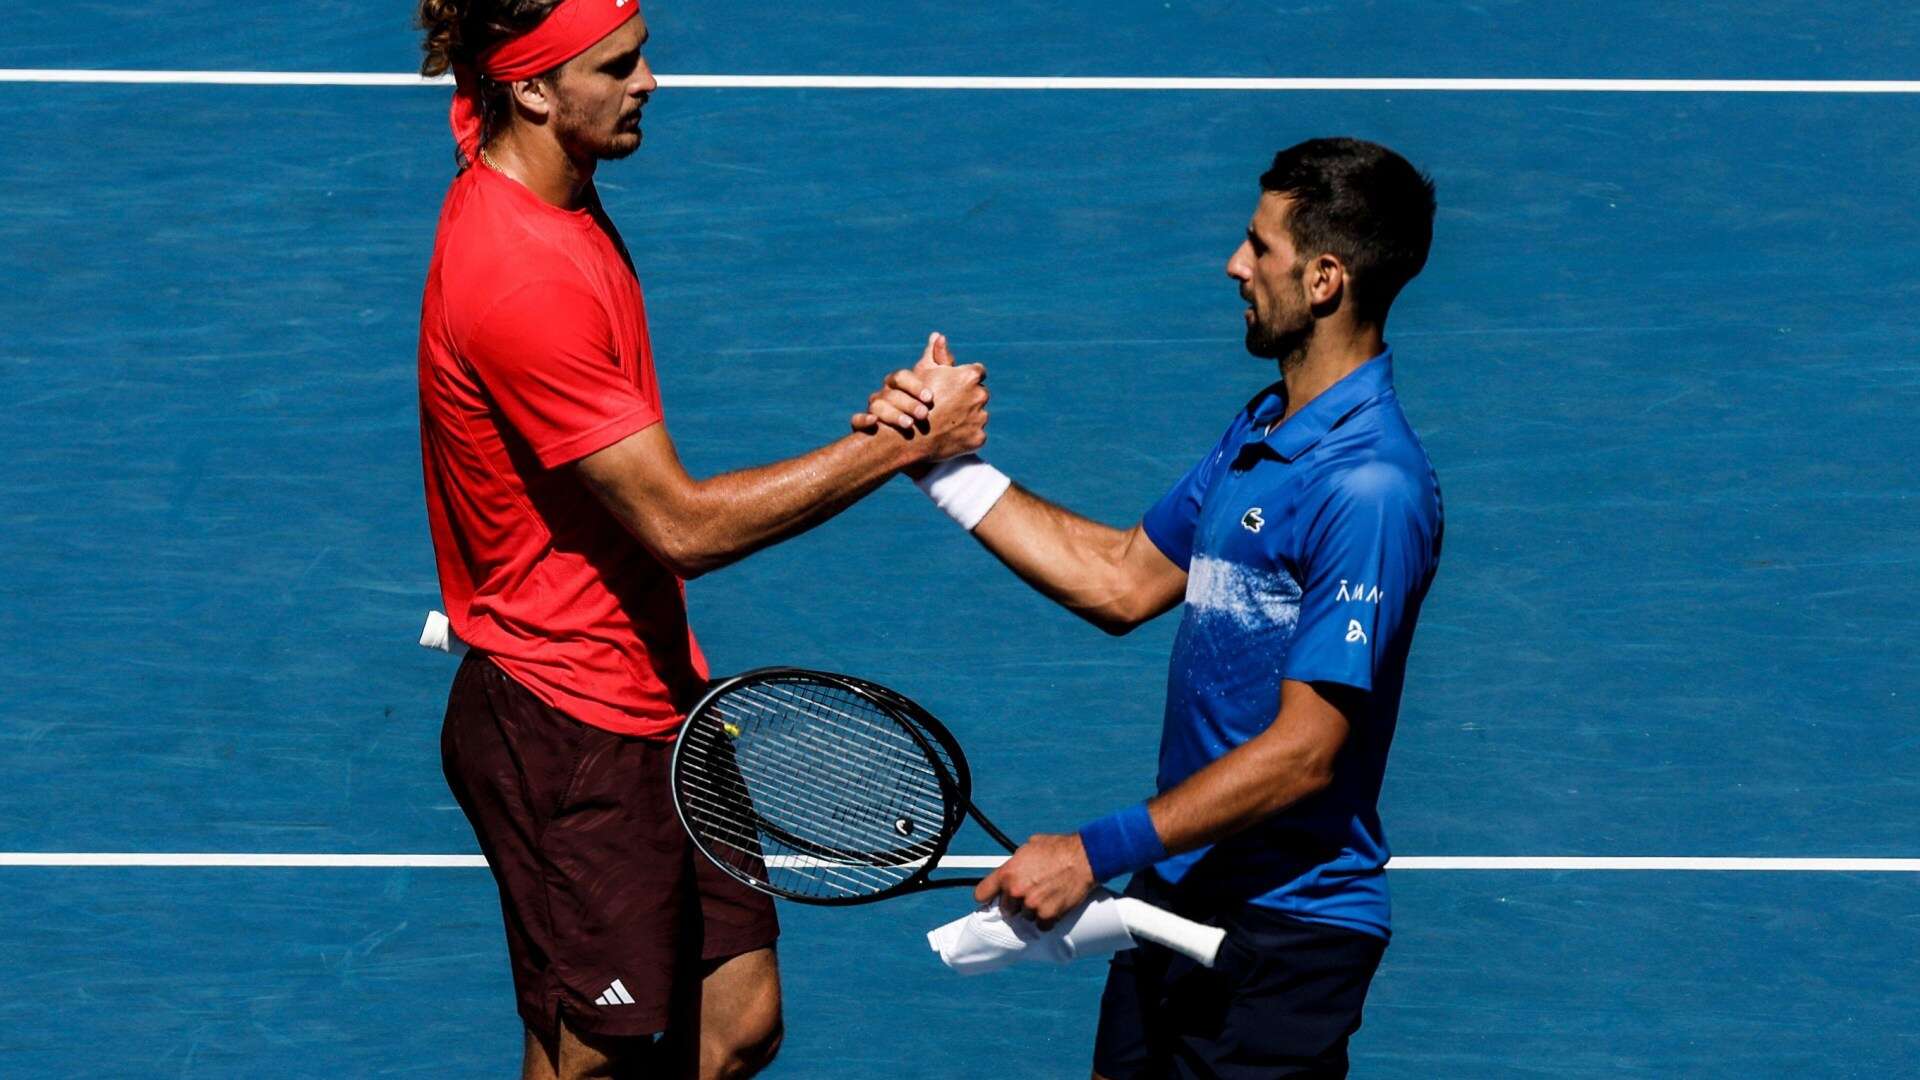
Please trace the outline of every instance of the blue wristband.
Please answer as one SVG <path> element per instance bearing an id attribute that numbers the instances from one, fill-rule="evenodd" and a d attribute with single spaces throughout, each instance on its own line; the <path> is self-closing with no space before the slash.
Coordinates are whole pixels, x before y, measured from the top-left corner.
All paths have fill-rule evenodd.
<path id="1" fill-rule="evenodd" d="M 1084 825 L 1079 832 L 1095 881 L 1102 881 L 1143 869 L 1166 858 L 1168 854 L 1155 828 L 1145 802 L 1120 810 Z"/>

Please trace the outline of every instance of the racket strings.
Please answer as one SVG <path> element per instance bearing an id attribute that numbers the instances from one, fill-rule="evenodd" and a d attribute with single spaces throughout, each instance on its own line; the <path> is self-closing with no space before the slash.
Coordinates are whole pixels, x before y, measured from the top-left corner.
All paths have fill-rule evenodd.
<path id="1" fill-rule="evenodd" d="M 856 774 L 842 767 L 839 762 L 865 754 L 872 754 L 905 771 L 932 777 L 932 768 L 912 740 L 890 724 L 889 734 L 898 738 L 881 740 L 861 730 L 849 731 L 843 726 L 795 725 L 787 731 L 794 740 L 821 754 L 822 771 L 839 771 L 843 777 L 854 778 Z M 781 720 L 790 702 L 773 700 L 761 694 L 757 687 L 742 691 L 743 702 L 733 703 L 736 708 L 743 704 L 765 717 Z M 837 710 L 833 713 L 838 719 L 864 724 L 869 721 Z"/>
<path id="2" fill-rule="evenodd" d="M 784 783 L 777 777 L 767 782 L 785 793 L 784 797 L 776 799 L 764 794 L 761 805 L 761 817 L 769 817 L 769 812 L 784 807 L 796 807 L 823 814 L 843 814 L 846 808 L 843 802 L 815 794 L 812 788 Z M 865 782 L 871 778 L 854 771 L 836 766 L 820 770 L 814 775 L 815 780 L 836 783 L 852 783 Z M 711 777 L 710 782 L 716 785 L 728 785 L 728 793 L 745 798 L 746 790 L 732 791 L 740 783 L 730 772 L 710 770 L 696 762 L 689 762 L 688 768 Z M 931 818 L 938 817 L 939 805 L 917 797 L 922 793 L 917 790 L 899 792 L 902 801 L 915 800 L 912 807 Z M 756 784 L 765 794 L 766 789 Z"/>
<path id="3" fill-rule="evenodd" d="M 771 881 L 784 879 L 787 890 L 837 896 L 861 896 L 889 888 L 933 853 L 933 841 L 901 849 L 896 839 L 879 833 L 880 842 L 895 849 L 881 853 L 867 853 L 876 845 L 876 831 L 848 821 L 847 811 L 811 797 L 784 809 L 763 809 L 794 797 L 788 786 L 765 786 L 757 800 L 763 815 L 741 814 L 741 786 L 733 781 L 723 803 L 702 803 L 721 835 L 748 863 L 742 868 L 758 876 L 763 871 L 792 871 L 766 874 Z M 781 817 L 786 827 L 758 820 L 751 833 L 742 818 Z M 751 859 L 763 851 L 771 856 L 755 864 Z M 876 867 L 906 867 L 906 871 L 882 871 Z M 801 821 L 805 815 L 821 815 L 809 821 Z M 877 814 L 868 808 L 868 818 Z"/>
<path id="4" fill-rule="evenodd" d="M 792 846 L 752 825 L 752 804 L 744 795 L 746 788 L 737 778 L 702 770 L 694 783 L 683 786 L 682 799 L 690 821 L 710 855 L 754 879 L 771 884 L 776 880 L 775 870 L 795 870 L 805 875 L 815 887 L 807 895 L 864 896 L 891 885 L 895 877 L 865 868 L 862 863 L 826 858 L 803 852 L 795 854 Z"/>
<path id="5" fill-rule="evenodd" d="M 862 849 L 856 841 L 863 838 L 842 831 L 841 835 L 823 836 L 817 828 L 812 838 L 803 839 L 795 836 L 791 829 L 763 821 L 757 829 L 750 827 L 746 821 L 755 811 L 744 795 L 744 787 L 723 777 L 711 777 L 703 771 L 697 779 L 715 782 L 715 787 L 726 785 L 717 797 L 701 792 L 698 782 L 682 794 L 686 802 L 697 809 L 714 834 L 725 838 L 744 851 L 756 851 L 764 834 L 773 833 L 769 839 L 804 852 L 799 858 L 817 857 L 839 860 L 856 860 L 864 865 L 918 865 L 937 848 L 937 835 L 919 843 L 877 851 Z M 835 808 L 823 806 L 818 809 L 831 813 Z"/>
<path id="6" fill-rule="evenodd" d="M 777 823 L 772 813 L 787 807 L 837 820 L 871 821 L 870 815 L 849 818 L 855 809 L 846 798 L 820 791 L 819 782 L 850 785 L 870 784 L 877 770 L 850 768 L 844 763 L 865 754 L 878 754 L 877 762 L 888 767 L 879 773 L 894 780 L 892 805 L 915 813 L 921 821 L 938 820 L 944 809 L 938 781 L 923 755 L 901 753 L 901 746 L 868 739 L 856 746 L 835 738 L 836 730 L 802 724 L 784 729 L 794 745 L 812 755 L 813 773 L 805 778 L 765 769 L 776 791 L 763 790 L 758 804 L 761 816 Z M 760 716 L 781 719 L 779 709 L 762 700 L 751 703 Z M 750 752 L 766 750 L 770 744 L 756 739 Z M 774 749 L 782 753 L 790 748 L 781 746 Z M 902 739 L 912 746 L 910 737 Z"/>
<path id="7" fill-rule="evenodd" d="M 772 696 L 755 687 L 744 694 L 761 708 L 823 709 L 842 724 L 790 723 L 786 733 L 828 767 L 809 779 L 824 779 L 846 786 L 827 791 L 831 798 L 823 798 L 818 787 L 787 784 L 788 790 L 799 788 L 795 804 L 824 805 L 830 818 L 857 828 L 873 826 L 876 805 L 904 813 L 879 823 L 898 832 L 902 821 L 919 826 L 943 819 L 946 804 L 941 779 L 917 742 L 900 728 L 895 717 L 877 710 L 863 698 L 846 695 L 859 711 L 835 707 L 834 694 L 821 701 L 818 687 L 807 687 L 813 694 L 796 694 L 786 687 L 774 687 Z M 876 780 L 887 781 L 887 791 L 875 793 L 871 786 Z M 882 838 L 896 846 L 907 834 Z M 859 762 L 859 768 L 848 768 L 847 762 Z M 868 848 L 860 850 L 883 851 L 891 848 Z M 873 794 L 888 796 L 875 801 Z"/>
<path id="8" fill-rule="evenodd" d="M 902 720 L 914 726 L 934 752 L 937 763 L 946 775 L 960 785 L 962 797 L 966 796 L 967 774 L 963 759 L 956 758 L 957 749 L 950 751 L 945 737 L 934 730 L 937 726 L 919 705 L 882 685 L 848 677 L 870 692 L 887 700 Z"/>
<path id="9" fill-rule="evenodd" d="M 916 875 L 941 848 L 962 817 L 947 791 L 955 772 L 943 746 L 930 753 L 905 725 L 911 720 L 844 686 L 785 674 L 739 684 L 710 701 L 686 731 L 676 782 L 688 823 L 709 854 L 781 893 L 806 898 L 855 898 L 882 892 Z"/>

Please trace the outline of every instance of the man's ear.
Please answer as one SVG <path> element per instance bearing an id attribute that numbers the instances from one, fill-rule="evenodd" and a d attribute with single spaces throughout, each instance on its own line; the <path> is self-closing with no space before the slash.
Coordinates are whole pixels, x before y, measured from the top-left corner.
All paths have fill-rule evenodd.
<path id="1" fill-rule="evenodd" d="M 1310 260 L 1302 276 L 1302 282 L 1309 305 L 1315 309 L 1328 309 L 1337 307 L 1350 282 L 1346 266 L 1338 257 L 1330 253 L 1323 253 Z"/>
<path id="2" fill-rule="evenodd" d="M 553 105 L 552 88 L 548 83 L 539 77 L 513 81 L 509 85 L 509 91 L 517 108 L 536 117 L 545 118 L 551 114 Z"/>

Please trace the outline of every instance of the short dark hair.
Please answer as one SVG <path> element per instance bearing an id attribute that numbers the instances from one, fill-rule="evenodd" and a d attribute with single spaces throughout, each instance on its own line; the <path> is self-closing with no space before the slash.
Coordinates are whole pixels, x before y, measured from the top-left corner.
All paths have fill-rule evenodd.
<path id="1" fill-rule="evenodd" d="M 560 0 L 420 0 L 416 22 L 424 30 L 422 74 L 433 78 L 451 72 L 456 65 L 477 69 L 478 58 L 509 39 L 523 35 L 539 25 L 557 7 Z M 512 107 L 506 86 L 487 77 L 478 76 L 482 124 L 480 145 L 501 129 Z M 551 81 L 558 67 L 538 77 Z M 461 167 L 473 164 L 461 159 Z"/>
<path id="2" fill-rule="evenodd" d="M 1402 157 L 1384 146 L 1354 138 L 1323 138 L 1306 141 L 1277 153 L 1269 170 L 1259 179 L 1263 191 L 1288 197 L 1292 203 L 1289 226 L 1292 242 L 1303 259 L 1325 252 L 1337 255 L 1348 268 L 1356 314 L 1364 321 L 1383 324 L 1394 298 L 1424 267 L 1430 250 L 1436 206 L 1434 182 Z"/>

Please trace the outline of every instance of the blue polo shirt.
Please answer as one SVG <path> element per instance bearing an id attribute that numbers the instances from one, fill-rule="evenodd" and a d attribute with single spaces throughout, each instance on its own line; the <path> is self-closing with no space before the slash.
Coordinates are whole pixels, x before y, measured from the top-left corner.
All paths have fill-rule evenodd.
<path id="1" fill-rule="evenodd" d="M 1238 414 L 1217 445 L 1144 517 L 1145 532 L 1166 556 L 1189 573 L 1184 610 L 1171 657 L 1158 782 L 1163 792 L 1271 726 L 1276 717 L 1282 680 L 1338 684 L 1359 692 L 1348 739 L 1335 762 L 1331 786 L 1219 844 L 1169 858 L 1154 867 L 1163 878 L 1276 909 L 1303 919 L 1388 937 L 1389 905 L 1384 869 L 1389 853 L 1376 809 L 1415 623 L 1439 561 L 1443 513 L 1435 472 L 1394 395 L 1390 350 L 1358 368 L 1270 432 L 1286 405 L 1283 384 L 1272 386 Z"/>

